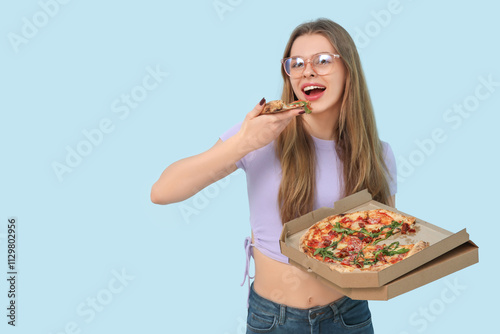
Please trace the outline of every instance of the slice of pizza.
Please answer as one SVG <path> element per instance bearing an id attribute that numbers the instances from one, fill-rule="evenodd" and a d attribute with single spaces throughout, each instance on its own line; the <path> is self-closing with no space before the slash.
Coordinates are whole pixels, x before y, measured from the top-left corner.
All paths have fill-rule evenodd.
<path id="1" fill-rule="evenodd" d="M 374 227 L 379 228 L 382 226 L 392 225 L 395 222 L 399 223 L 400 225 L 397 230 L 394 231 L 394 233 L 400 232 L 405 235 L 408 232 L 412 233 L 415 232 L 414 226 L 416 221 L 415 217 L 407 216 L 397 213 L 382 209 L 377 209 L 368 211 L 368 217 L 367 221 L 370 228 Z"/>
<path id="2" fill-rule="evenodd" d="M 372 245 L 363 251 L 363 258 L 358 258 L 354 264 L 359 268 L 363 270 L 379 271 L 389 266 L 399 262 L 421 251 L 430 245 L 429 243 L 424 241 L 418 241 L 417 243 L 413 244 L 400 245 L 399 242 L 394 242 L 388 245 Z"/>
<path id="3" fill-rule="evenodd" d="M 281 100 L 274 100 L 267 103 L 261 113 L 261 115 L 278 113 L 290 110 L 299 108 L 303 108 L 306 113 L 311 113 L 312 109 L 309 101 L 299 100 L 293 102 L 288 104 L 285 103 Z"/>

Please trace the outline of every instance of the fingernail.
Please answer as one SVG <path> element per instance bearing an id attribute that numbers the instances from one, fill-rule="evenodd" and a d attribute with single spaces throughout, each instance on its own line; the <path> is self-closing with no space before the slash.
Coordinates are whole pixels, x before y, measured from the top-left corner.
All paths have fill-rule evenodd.
<path id="1" fill-rule="evenodd" d="M 298 114 L 300 115 L 305 113 L 305 111 L 300 111 Z"/>
<path id="2" fill-rule="evenodd" d="M 259 103 L 260 106 L 263 106 L 261 105 L 265 104 L 266 100 L 267 99 L 263 98 L 262 99 Z"/>

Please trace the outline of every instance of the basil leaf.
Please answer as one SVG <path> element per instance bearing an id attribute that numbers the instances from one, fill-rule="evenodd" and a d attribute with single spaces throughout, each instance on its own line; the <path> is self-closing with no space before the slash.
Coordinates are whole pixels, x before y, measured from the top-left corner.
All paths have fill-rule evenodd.
<path id="1" fill-rule="evenodd" d="M 380 235 L 380 231 L 379 233 L 374 233 L 367 231 L 364 227 L 360 229 L 360 232 L 373 238 L 378 237 L 376 236 Z"/>
<path id="2" fill-rule="evenodd" d="M 392 243 L 388 246 L 387 245 L 387 250 L 396 249 L 399 245 L 399 241 L 398 243 L 397 241 Z"/>
<path id="3" fill-rule="evenodd" d="M 333 228 L 331 229 L 337 232 L 342 233 L 349 235 L 350 235 L 357 232 L 355 231 L 347 228 L 343 228 L 340 226 L 340 222 L 337 222 L 334 226 L 332 223 Z"/>
<path id="4" fill-rule="evenodd" d="M 391 255 L 401 254 L 405 253 L 409 251 L 409 249 L 403 248 L 401 248 L 401 249 L 393 251 L 391 251 L 392 254 Z"/>

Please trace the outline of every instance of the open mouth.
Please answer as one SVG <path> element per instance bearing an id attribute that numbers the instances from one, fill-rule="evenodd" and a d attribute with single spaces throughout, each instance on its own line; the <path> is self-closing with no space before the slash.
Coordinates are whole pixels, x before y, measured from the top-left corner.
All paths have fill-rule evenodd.
<path id="1" fill-rule="evenodd" d="M 318 98 L 323 94 L 326 89 L 327 88 L 322 86 L 310 85 L 312 86 L 307 86 L 303 88 L 303 91 L 305 95 L 306 95 L 308 99 L 313 99 Z"/>

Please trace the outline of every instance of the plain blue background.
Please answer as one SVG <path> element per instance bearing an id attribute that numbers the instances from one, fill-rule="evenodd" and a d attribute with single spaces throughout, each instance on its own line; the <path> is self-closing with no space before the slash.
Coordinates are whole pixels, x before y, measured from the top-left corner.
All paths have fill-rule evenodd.
<path id="1" fill-rule="evenodd" d="M 500 78 L 499 7 L 493 0 L 464 4 L 453 1 L 273 1 L 222 0 L 218 1 L 66 1 L 25 1 L 2 2 L 0 13 L 1 87 L 0 146 L 1 150 L 0 199 L 0 277 L 6 277 L 6 219 L 13 216 L 18 218 L 18 315 L 16 328 L 7 325 L 7 281 L 0 279 L 1 333 L 244 333 L 247 288 L 239 286 L 244 270 L 243 238 L 250 234 L 244 172 L 237 172 L 182 203 L 159 207 L 149 201 L 150 188 L 165 167 L 178 159 L 204 151 L 215 143 L 219 135 L 244 117 L 264 95 L 269 100 L 279 98 L 281 89 L 280 62 L 283 48 L 295 25 L 324 15 L 343 25 L 357 42 L 373 102 L 381 138 L 392 145 L 400 169 L 397 208 L 454 232 L 466 227 L 472 238 L 480 247 L 480 263 L 394 299 L 370 303 L 377 333 L 467 333 L 477 330 L 478 323 L 491 327 L 498 308 L 498 279 L 490 268 L 498 262 L 495 253 L 499 179 L 498 175 Z M 74 165 L 58 177 L 53 164 L 67 165 L 66 158 Z M 87 156 L 68 158 L 70 150 L 78 150 Z M 101 126 L 106 132 L 100 137 L 94 130 Z M 147 75 L 156 70 L 157 82 Z M 85 135 L 94 134 L 92 146 Z M 124 102 L 127 95 L 136 101 Z"/>

